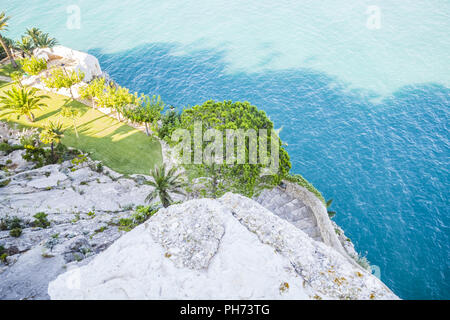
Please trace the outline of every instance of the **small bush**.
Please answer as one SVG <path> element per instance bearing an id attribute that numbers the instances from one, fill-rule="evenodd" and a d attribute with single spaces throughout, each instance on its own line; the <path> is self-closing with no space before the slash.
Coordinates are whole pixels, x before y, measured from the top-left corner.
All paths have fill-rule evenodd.
<path id="1" fill-rule="evenodd" d="M 0 144 L 0 151 L 2 151 L 6 153 L 7 155 L 16 150 L 24 149 L 23 148 L 23 146 L 19 145 L 10 145 L 7 143 L 3 142 L 1 143 Z"/>
<path id="2" fill-rule="evenodd" d="M 170 143 L 172 142 L 171 140 L 171 136 L 173 132 L 177 129 L 181 127 L 181 114 L 179 113 L 175 110 L 168 110 L 161 118 L 161 122 L 162 124 L 158 131 L 158 136 L 162 139 Z"/>
<path id="3" fill-rule="evenodd" d="M 70 160 L 79 155 L 81 153 L 75 149 L 70 149 L 61 143 L 57 144 L 54 150 L 54 155 L 51 154 L 51 150 L 44 149 L 41 141 L 38 134 L 36 134 L 26 137 L 22 137 L 21 142 L 26 153 L 22 156 L 24 160 L 30 161 L 36 164 L 36 168 L 56 163 L 62 163 L 63 161 Z"/>
<path id="4" fill-rule="evenodd" d="M 22 229 L 20 228 L 13 228 L 15 229 L 11 229 L 9 234 L 11 235 L 9 236 L 16 237 L 20 237 L 22 233 Z"/>
<path id="5" fill-rule="evenodd" d="M 133 224 L 133 220 L 130 218 L 121 218 L 119 221 L 119 230 L 125 231 L 129 231 L 134 228 Z"/>
<path id="6" fill-rule="evenodd" d="M 83 80 L 85 75 L 82 71 L 66 70 L 60 68 L 52 69 L 50 77 L 42 79 L 45 85 L 50 88 L 60 89 L 63 88 L 69 88 Z"/>
<path id="7" fill-rule="evenodd" d="M 5 230 L 11 230 L 17 228 L 22 228 L 22 221 L 20 218 L 16 217 L 10 218 L 7 217 L 0 219 L 0 230 L 4 231 Z"/>
<path id="8" fill-rule="evenodd" d="M 1 244 L 0 247 L 0 262 L 6 263 L 4 262 L 6 262 L 7 252 L 6 254 L 6 250 Z"/>
<path id="9" fill-rule="evenodd" d="M 158 211 L 158 208 L 153 206 L 138 206 L 136 209 L 135 213 L 128 218 L 121 218 L 119 221 L 119 229 L 125 231 L 129 231 L 136 227 L 137 226 L 143 223 L 155 213 Z"/>
<path id="10" fill-rule="evenodd" d="M 80 97 L 83 99 L 93 99 L 94 97 L 98 97 L 104 94 L 104 92 L 106 89 L 106 82 L 104 78 L 97 78 L 93 80 L 88 84 L 89 85 L 80 88 L 79 91 Z"/>
<path id="11" fill-rule="evenodd" d="M 35 219 L 33 222 L 33 226 L 36 227 L 46 228 L 50 226 L 50 223 L 47 218 L 48 215 L 43 212 L 39 212 L 33 216 Z"/>
<path id="12" fill-rule="evenodd" d="M 79 165 L 87 161 L 87 156 L 82 154 L 79 154 L 79 155 L 71 160 L 71 163 L 75 165 Z"/>
<path id="13" fill-rule="evenodd" d="M 0 180 L 0 188 L 3 187 L 7 186 L 11 181 L 10 179 L 2 179 L 4 180 Z"/>
<path id="14" fill-rule="evenodd" d="M 45 59 L 41 58 L 32 57 L 30 58 L 23 59 L 22 64 L 22 69 L 29 74 L 33 75 L 37 75 L 38 74 L 42 71 L 47 69 L 47 63 Z"/>
<path id="15" fill-rule="evenodd" d="M 96 172 L 101 173 L 103 172 L 103 167 L 102 163 L 98 162 L 100 163 L 97 163 L 96 168 Z"/>
<path id="16" fill-rule="evenodd" d="M 106 226 L 103 226 L 95 230 L 96 235 L 97 233 L 101 233 L 105 231 L 107 228 Z"/>

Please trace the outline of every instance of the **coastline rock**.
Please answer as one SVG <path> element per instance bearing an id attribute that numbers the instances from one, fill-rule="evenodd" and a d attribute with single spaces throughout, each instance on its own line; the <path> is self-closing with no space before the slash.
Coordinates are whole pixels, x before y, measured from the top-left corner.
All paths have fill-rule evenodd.
<path id="1" fill-rule="evenodd" d="M 94 56 L 89 54 L 59 45 L 52 48 L 38 48 L 34 50 L 33 55 L 39 58 L 43 58 L 47 61 L 52 60 L 61 60 L 65 58 L 68 69 L 70 69 L 78 71 L 82 71 L 85 75 L 84 81 L 87 82 L 91 81 L 94 77 L 101 76 L 102 72 L 98 59 Z"/>
<path id="2" fill-rule="evenodd" d="M 342 299 L 398 299 L 395 295 L 374 276 L 355 267 L 337 251 L 321 242 L 316 241 L 290 223 L 278 217 L 254 201 L 239 195 L 228 193 L 219 199 L 200 199 L 192 200 L 160 210 L 146 222 L 122 237 L 86 265 L 67 271 L 49 284 L 48 292 L 52 299 Z M 75 277 L 77 286 L 67 286 Z"/>
<path id="3" fill-rule="evenodd" d="M 4 225 L 14 218 L 19 219 L 22 231 L 19 237 L 12 237 L 8 229 L 0 231 L 0 246 L 7 255 L 0 264 L 0 299 L 92 298 L 97 299 L 119 298 L 150 299 L 156 298 L 229 299 L 391 299 L 397 298 L 381 281 L 357 266 L 344 253 L 321 239 L 325 231 L 325 238 L 329 237 L 329 229 L 321 229 L 321 237 L 316 237 L 300 222 L 306 209 L 297 199 L 289 199 L 281 206 L 270 206 L 287 197 L 285 193 L 270 202 L 271 192 L 259 199 L 268 209 L 248 198 L 229 193 L 218 199 L 196 199 L 160 210 L 145 223 L 127 233 L 119 224 L 122 218 L 133 219 L 134 207 L 145 204 L 145 198 L 152 188 L 143 182 L 150 177 L 143 175 L 125 176 L 104 166 L 99 170 L 96 162 L 89 159 L 75 162 L 70 161 L 38 168 L 22 159 L 23 150 L 1 152 L 0 163 L 9 170 L 2 171 L 1 181 L 8 181 L 0 187 L 0 222 Z M 11 145 L 19 144 L 20 136 L 28 132 L 11 129 L 0 123 L 0 139 Z M 350 254 L 352 248 L 342 232 L 338 240 Z M 49 226 L 37 224 L 36 213 L 48 220 Z M 204 181 L 200 179 L 194 184 L 201 186 Z M 293 214 L 296 209 L 301 209 L 299 215 Z M 174 196 L 175 201 L 186 199 Z"/>
<path id="4" fill-rule="evenodd" d="M 8 154 L 4 153 L 0 154 L 0 164 L 6 166 L 7 171 L 1 171 L 0 181 L 9 182 L 0 187 L 0 245 L 6 257 L 0 264 L 0 299 L 48 299 L 47 288 L 48 282 L 72 265 L 81 265 L 105 249 L 125 232 L 118 226 L 121 218 L 130 218 L 134 213 L 134 208 L 139 205 L 147 205 L 144 199 L 153 188 L 147 185 L 141 185 L 132 179 L 127 179 L 105 166 L 101 172 L 97 172 L 97 163 L 88 158 L 83 162 L 75 164 L 70 161 L 33 169 L 34 165 L 22 159 L 23 150 L 15 150 Z M 0 141 L 7 141 L 11 145 L 18 145 L 21 136 L 27 132 L 12 129 L 0 122 Z M 10 228 L 6 225 L 13 219 L 18 219 L 22 232 L 19 237 L 10 236 Z M 36 213 L 45 214 L 50 226 L 46 228 L 35 226 Z"/>

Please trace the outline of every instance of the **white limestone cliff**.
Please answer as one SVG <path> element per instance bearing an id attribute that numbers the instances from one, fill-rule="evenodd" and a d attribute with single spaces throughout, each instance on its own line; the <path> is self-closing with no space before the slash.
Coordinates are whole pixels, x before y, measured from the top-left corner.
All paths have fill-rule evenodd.
<path id="1" fill-rule="evenodd" d="M 65 62 L 66 66 L 70 69 L 78 71 L 82 71 L 85 75 L 84 81 L 87 82 L 91 81 L 94 77 L 102 75 L 102 71 L 98 59 L 94 56 L 84 52 L 79 51 L 66 47 L 58 45 L 52 48 L 39 48 L 35 49 L 33 53 L 35 57 L 39 58 L 43 58 L 47 61 L 58 60 Z"/>
<path id="2" fill-rule="evenodd" d="M 161 210 L 145 223 L 122 237 L 86 265 L 66 272 L 50 283 L 48 293 L 52 299 L 396 299 L 397 297 L 374 276 L 354 266 L 342 255 L 330 246 L 315 240 L 289 222 L 275 215 L 251 199 L 230 192 L 219 199 L 196 199 Z"/>
<path id="3" fill-rule="evenodd" d="M 291 184 L 264 191 L 255 200 L 229 193 L 218 199 L 196 199 L 162 209 L 143 224 L 127 233 L 118 224 L 121 218 L 131 218 L 137 205 L 144 204 L 151 187 L 142 183 L 150 177 L 142 175 L 123 176 L 104 166 L 100 171 L 96 163 L 87 157 L 82 161 L 71 161 L 35 168 L 35 164 L 22 159 L 23 150 L 0 151 L 0 207 L 0 224 L 4 219 L 19 218 L 22 225 L 22 234 L 18 237 L 11 236 L 9 229 L 0 230 L 0 245 L 8 255 L 0 263 L 0 299 L 88 299 L 114 299 L 118 298 L 139 299 L 220 299 L 393 299 L 397 298 L 382 282 L 356 264 L 352 258 L 354 249 L 336 243 L 335 225 L 329 225 L 323 204 L 308 192 Z M 17 145 L 21 136 L 32 134 L 34 130 L 16 130 L 0 122 L 0 140 L 12 146 Z M 33 225 L 34 215 L 40 212 L 46 214 L 50 225 L 45 228 Z"/>

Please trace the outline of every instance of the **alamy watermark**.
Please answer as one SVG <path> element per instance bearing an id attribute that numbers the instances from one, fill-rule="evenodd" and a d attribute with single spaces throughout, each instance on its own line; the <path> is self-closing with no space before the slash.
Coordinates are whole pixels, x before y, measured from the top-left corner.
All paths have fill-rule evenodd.
<path id="1" fill-rule="evenodd" d="M 177 143 L 174 149 L 177 154 L 181 155 L 181 163 L 186 164 L 225 164 L 229 165 L 240 164 L 259 164 L 263 166 L 263 175 L 274 175 L 278 173 L 279 165 L 279 148 L 280 144 L 278 136 L 274 130 L 262 129 L 257 130 L 253 129 L 226 129 L 222 131 L 215 128 L 210 128 L 203 131 L 203 125 L 201 121 L 194 122 L 193 132 L 186 129 L 178 129 L 173 132 L 171 138 L 173 142 Z"/>
<path id="2" fill-rule="evenodd" d="M 71 30 L 76 29 L 81 29 L 81 10 L 79 6 L 77 5 L 70 5 L 66 7 L 66 12 L 68 15 L 66 23 L 66 27 Z"/>
<path id="3" fill-rule="evenodd" d="M 372 6 L 368 6 L 366 10 L 366 15 L 367 13 L 368 17 L 366 21 L 366 27 L 371 30 L 376 30 L 381 29 L 381 11 L 380 7 L 375 5 L 370 5 Z"/>

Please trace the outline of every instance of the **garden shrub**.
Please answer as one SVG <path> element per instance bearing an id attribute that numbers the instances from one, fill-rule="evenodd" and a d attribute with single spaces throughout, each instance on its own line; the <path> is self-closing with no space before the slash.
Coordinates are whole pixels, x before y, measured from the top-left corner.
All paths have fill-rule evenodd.
<path id="1" fill-rule="evenodd" d="M 14 228 L 12 229 L 11 229 L 9 234 L 11 235 L 9 236 L 16 237 L 20 237 L 22 233 L 22 229 L 20 228 Z"/>
<path id="2" fill-rule="evenodd" d="M 33 217 L 36 219 L 32 223 L 34 227 L 46 228 L 50 226 L 50 223 L 47 218 L 48 215 L 43 212 L 38 212 L 40 213 L 36 213 Z"/>
<path id="3" fill-rule="evenodd" d="M 17 228 L 22 228 L 23 226 L 22 220 L 20 218 L 16 217 L 8 218 L 10 217 L 5 217 L 0 219 L 0 230 L 4 231 L 5 230 L 11 230 Z"/>
<path id="4" fill-rule="evenodd" d="M 130 231 L 137 226 L 143 223 L 160 209 L 156 206 L 137 206 L 134 214 L 127 218 L 121 218 L 119 221 L 119 230 L 126 231 Z"/>
<path id="5" fill-rule="evenodd" d="M 11 181 L 10 179 L 2 179 L 4 180 L 0 180 L 0 188 L 3 187 L 7 186 Z"/>
<path id="6" fill-rule="evenodd" d="M 0 143 L 0 151 L 2 151 L 6 153 L 6 155 L 7 155 L 16 150 L 20 150 L 24 148 L 23 147 L 22 145 L 10 145 L 7 143 L 4 142 Z"/>
<path id="7" fill-rule="evenodd" d="M 161 126 L 158 131 L 158 136 L 165 141 L 170 143 L 171 141 L 171 136 L 173 132 L 181 126 L 181 114 L 176 111 L 176 110 L 173 109 L 168 111 L 161 117 Z"/>
<path id="8" fill-rule="evenodd" d="M 47 63 L 45 59 L 41 58 L 32 57 L 30 58 L 26 58 L 22 60 L 22 69 L 27 73 L 31 75 L 36 75 L 40 73 L 42 71 L 47 69 Z"/>

